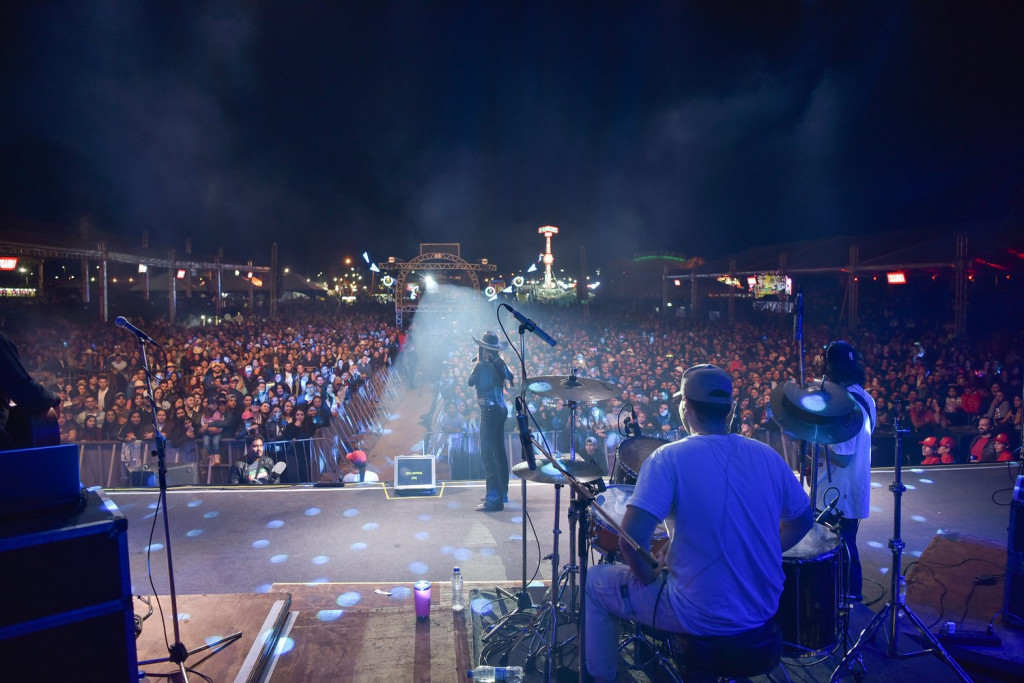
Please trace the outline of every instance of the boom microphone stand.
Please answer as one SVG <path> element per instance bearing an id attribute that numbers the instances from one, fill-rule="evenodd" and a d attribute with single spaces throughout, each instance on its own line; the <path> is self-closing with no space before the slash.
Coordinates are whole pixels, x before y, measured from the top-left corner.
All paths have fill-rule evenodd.
<path id="1" fill-rule="evenodd" d="M 155 437 L 155 453 L 158 459 L 158 475 L 159 487 L 158 508 L 162 514 L 165 539 L 172 626 L 174 642 L 168 646 L 169 657 L 138 662 L 139 666 L 168 662 L 175 664 L 178 668 L 181 681 L 187 683 L 188 679 L 187 675 L 188 669 L 185 664 L 188 657 L 196 653 L 206 650 L 218 651 L 222 647 L 237 641 L 243 635 L 240 631 L 212 643 L 190 650 L 181 642 L 171 546 L 167 500 L 166 459 L 166 441 L 156 422 L 156 405 L 153 388 L 151 372 L 146 351 L 146 343 L 151 343 L 163 350 L 157 343 L 122 317 L 118 317 L 115 324 L 135 334 L 139 345 L 143 368 L 146 374 L 147 396 L 152 409 Z"/>
<path id="2" fill-rule="evenodd" d="M 522 521 L 522 578 L 521 589 L 518 595 L 516 608 L 491 625 L 480 639 L 485 643 L 509 622 L 515 620 L 520 615 L 536 608 L 528 591 L 527 564 L 527 479 L 521 479 Z M 520 392 L 519 397 L 516 402 L 517 412 L 517 418 L 526 411 L 525 398 L 527 379 L 525 361 L 525 334 L 528 328 L 526 324 L 519 325 Z M 524 445 L 523 459 L 528 460 L 529 455 L 525 450 L 530 438 L 528 428 L 525 435 L 522 431 L 527 423 L 523 414 L 523 418 L 519 426 L 521 439 Z M 496 592 L 512 596 L 496 586 Z M 532 449 L 532 442 L 528 447 Z"/>
<path id="3" fill-rule="evenodd" d="M 834 682 L 840 680 L 842 670 L 851 671 L 850 663 L 860 657 L 860 650 L 879 628 L 886 627 L 885 633 L 888 643 L 887 657 L 892 658 L 904 658 L 927 654 L 935 654 L 954 670 L 961 679 L 970 683 L 972 679 L 968 675 L 942 646 L 921 619 L 906 604 L 906 582 L 901 570 L 901 561 L 904 544 L 900 537 L 901 523 L 901 496 L 906 489 L 901 480 L 902 448 L 902 435 L 911 432 L 910 428 L 906 427 L 901 416 L 901 402 L 897 400 L 894 419 L 895 443 L 895 456 L 894 481 L 889 488 L 894 497 L 893 526 L 893 536 L 889 543 L 892 554 L 891 583 L 889 593 L 889 601 L 886 606 L 879 610 L 834 671 L 830 680 Z M 898 633 L 897 620 L 902 613 L 918 630 L 931 647 L 923 650 L 906 653 L 898 653 Z"/>

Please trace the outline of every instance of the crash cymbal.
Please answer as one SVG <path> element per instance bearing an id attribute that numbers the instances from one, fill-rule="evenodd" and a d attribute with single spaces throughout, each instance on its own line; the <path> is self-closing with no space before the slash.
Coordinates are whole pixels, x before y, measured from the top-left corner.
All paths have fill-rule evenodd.
<path id="1" fill-rule="evenodd" d="M 860 406 L 842 386 L 828 381 L 816 380 L 802 388 L 793 381 L 780 384 L 772 391 L 770 403 L 771 416 L 784 432 L 793 437 L 819 444 L 832 444 L 847 441 L 860 431 L 864 423 L 863 411 Z"/>
<path id="2" fill-rule="evenodd" d="M 541 483 L 556 484 L 564 484 L 568 483 L 567 477 L 551 463 L 542 457 L 537 457 L 537 470 L 529 470 L 527 462 L 518 463 L 512 469 L 512 473 L 519 478 Z M 572 476 L 580 482 L 587 482 L 599 479 L 603 475 L 597 465 L 578 459 L 574 460 L 557 458 L 559 465 Z"/>
<path id="3" fill-rule="evenodd" d="M 564 376 L 552 375 L 535 377 L 526 379 L 526 390 L 542 396 L 569 401 L 598 401 L 610 399 L 622 391 L 617 385 L 601 380 L 574 376 Z"/>

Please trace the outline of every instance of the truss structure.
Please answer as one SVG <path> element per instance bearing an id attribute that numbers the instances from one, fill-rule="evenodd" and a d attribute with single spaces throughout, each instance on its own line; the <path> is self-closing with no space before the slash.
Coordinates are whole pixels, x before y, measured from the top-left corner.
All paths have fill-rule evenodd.
<path id="1" fill-rule="evenodd" d="M 394 291 L 396 326 L 402 328 L 404 315 L 418 311 L 425 312 L 450 312 L 461 311 L 464 307 L 453 303 L 422 303 L 406 298 L 406 283 L 410 274 L 417 270 L 444 271 L 458 271 L 467 273 L 476 294 L 481 292 L 478 272 L 496 272 L 496 267 L 485 259 L 478 263 L 471 263 L 461 258 L 458 254 L 441 251 L 425 251 L 408 261 L 393 259 L 377 264 L 381 270 L 393 273 L 396 281 Z"/>

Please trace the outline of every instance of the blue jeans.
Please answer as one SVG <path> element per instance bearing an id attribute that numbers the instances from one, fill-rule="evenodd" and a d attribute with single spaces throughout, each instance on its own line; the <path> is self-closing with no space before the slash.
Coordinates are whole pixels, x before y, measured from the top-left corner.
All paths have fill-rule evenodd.
<path id="1" fill-rule="evenodd" d="M 662 589 L 664 583 L 659 579 L 644 587 L 626 564 L 600 564 L 587 569 L 585 592 L 586 663 L 589 673 L 596 677 L 613 680 L 617 678 L 618 657 L 619 619 L 637 621 L 660 630 L 675 632 L 683 631 L 670 604 Z"/>

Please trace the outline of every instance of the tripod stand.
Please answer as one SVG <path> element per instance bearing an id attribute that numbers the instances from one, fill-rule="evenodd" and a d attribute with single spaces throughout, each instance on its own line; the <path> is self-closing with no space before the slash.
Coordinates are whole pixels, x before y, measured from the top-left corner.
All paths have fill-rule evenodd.
<path id="1" fill-rule="evenodd" d="M 153 411 L 153 422 L 155 437 L 155 451 L 158 461 L 158 471 L 159 493 L 157 508 L 162 514 L 163 522 L 171 612 L 172 629 L 174 642 L 168 646 L 169 657 L 138 662 L 138 666 L 168 662 L 177 666 L 181 681 L 188 682 L 188 669 L 185 663 L 188 657 L 205 650 L 217 651 L 222 647 L 237 641 L 243 635 L 240 631 L 212 643 L 188 650 L 182 642 L 180 636 L 177 601 L 174 577 L 167 499 L 166 439 L 160 430 L 156 419 L 157 407 L 154 395 L 151 372 L 146 351 L 146 343 L 152 343 L 161 348 L 142 332 L 137 330 L 122 318 L 118 318 L 117 324 L 135 333 L 138 339 L 143 368 L 146 374 L 147 396 Z"/>
<path id="2" fill-rule="evenodd" d="M 851 649 L 847 652 L 833 673 L 830 681 L 838 681 L 843 670 L 850 671 L 851 662 L 860 659 L 860 652 L 868 640 L 873 638 L 878 629 L 884 626 L 888 645 L 887 656 L 904 658 L 926 654 L 935 654 L 954 670 L 961 679 L 968 682 L 972 680 L 942 646 L 922 621 L 906 604 L 906 582 L 901 569 L 902 554 L 905 544 L 900 538 L 901 526 L 901 497 L 906 488 L 902 482 L 902 436 L 911 430 L 904 426 L 900 413 L 900 402 L 897 401 L 894 423 L 895 437 L 895 463 L 894 480 L 889 488 L 894 497 L 893 526 L 893 535 L 889 543 L 892 554 L 891 580 L 888 604 L 878 611 L 866 628 L 861 633 Z M 898 619 L 901 614 L 913 624 L 932 647 L 919 651 L 903 653 L 898 652 Z M 860 676 L 855 673 L 855 678 L 860 681 Z"/>

